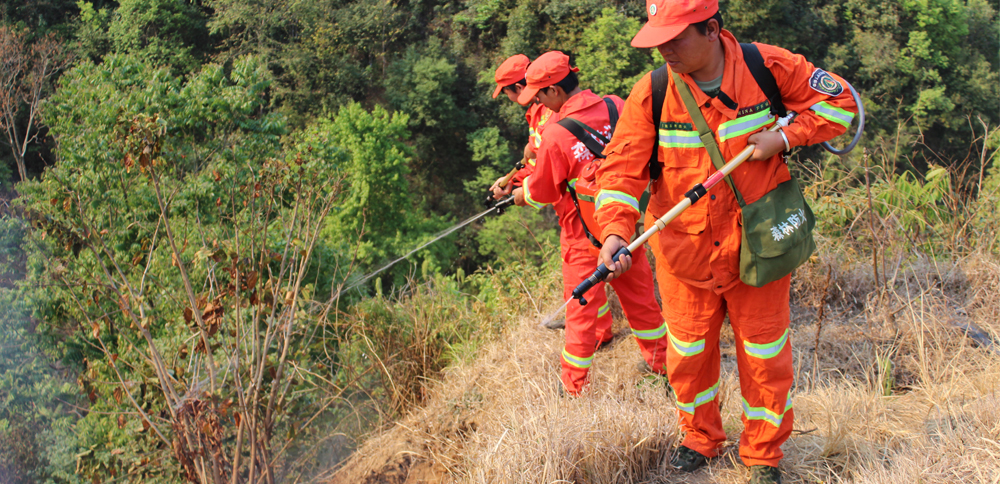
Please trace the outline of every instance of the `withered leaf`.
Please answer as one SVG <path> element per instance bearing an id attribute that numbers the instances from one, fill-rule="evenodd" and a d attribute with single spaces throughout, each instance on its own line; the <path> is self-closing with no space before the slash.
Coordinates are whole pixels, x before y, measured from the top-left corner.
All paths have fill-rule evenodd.
<path id="1" fill-rule="evenodd" d="M 97 393 L 96 389 L 92 388 L 88 394 L 88 398 L 91 404 L 93 404 L 96 402 L 98 394 Z"/>
<path id="2" fill-rule="evenodd" d="M 257 271 L 251 271 L 246 277 L 246 281 L 244 285 L 244 290 L 255 287 L 259 279 L 259 275 Z"/>
<path id="3" fill-rule="evenodd" d="M 189 307 L 185 307 L 183 313 L 184 318 L 186 323 L 190 324 L 192 322 L 193 316 L 193 310 Z"/>
<path id="4" fill-rule="evenodd" d="M 123 396 L 123 392 L 121 388 L 122 387 L 117 387 L 113 392 L 113 398 L 115 399 L 116 403 L 120 405 Z"/>
<path id="5" fill-rule="evenodd" d="M 119 429 L 123 429 L 125 427 L 126 423 L 126 419 L 124 415 L 125 414 L 119 414 L 117 420 L 118 427 Z"/>

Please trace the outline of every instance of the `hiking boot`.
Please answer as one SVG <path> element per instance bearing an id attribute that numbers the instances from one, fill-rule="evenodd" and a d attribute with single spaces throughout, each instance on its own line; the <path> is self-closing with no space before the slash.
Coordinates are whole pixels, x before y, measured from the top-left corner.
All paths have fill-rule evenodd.
<path id="1" fill-rule="evenodd" d="M 707 461 L 707 457 L 696 451 L 685 446 L 681 445 L 670 459 L 670 466 L 675 469 L 687 472 L 691 472 L 705 465 Z"/>
<path id="2" fill-rule="evenodd" d="M 544 328 L 552 330 L 565 329 L 565 316 L 562 317 L 554 318 L 551 320 L 546 322 L 543 326 Z"/>
<path id="3" fill-rule="evenodd" d="M 640 359 L 636 366 L 636 367 L 640 374 L 644 376 L 649 375 L 653 375 L 657 376 L 666 377 L 665 368 L 663 373 L 658 372 L 654 371 L 652 367 L 644 359 Z"/>
<path id="4" fill-rule="evenodd" d="M 668 396 L 673 393 L 672 387 L 666 374 L 654 372 L 652 368 L 644 359 L 640 359 L 636 367 L 640 374 L 641 379 L 637 385 L 638 387 L 647 386 L 665 386 Z"/>
<path id="5" fill-rule="evenodd" d="M 781 484 L 781 473 L 778 468 L 765 465 L 755 465 L 750 467 L 751 473 L 750 484 Z"/>

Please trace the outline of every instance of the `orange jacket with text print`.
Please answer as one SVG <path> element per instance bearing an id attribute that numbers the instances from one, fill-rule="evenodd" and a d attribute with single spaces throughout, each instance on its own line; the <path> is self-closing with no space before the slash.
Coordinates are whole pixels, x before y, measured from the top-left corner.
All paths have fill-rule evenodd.
<path id="1" fill-rule="evenodd" d="M 607 156 L 597 173 L 597 182 L 601 189 L 596 217 L 606 239 L 611 233 L 630 241 L 639 212 L 637 200 L 649 183 L 648 162 L 655 143 L 663 172 L 651 188 L 652 194 L 647 211 L 658 218 L 683 199 L 686 192 L 716 171 L 672 79 L 668 85 L 658 130 L 654 130 L 652 119 L 651 76 L 647 73 L 634 87 L 627 100 L 613 138 L 604 151 Z M 722 293 L 739 282 L 739 261 L 741 234 L 740 208 L 732 191 L 726 183 L 718 183 L 708 195 L 679 215 L 659 233 L 654 253 L 661 257 L 671 273 L 688 284 Z M 845 132 L 857 109 L 849 91 L 837 77 L 832 78 L 801 56 L 771 45 L 756 44 L 768 69 L 773 73 L 786 109 L 798 113 L 792 124 L 783 129 L 791 147 L 814 144 L 831 139 Z M 729 160 L 746 147 L 749 136 L 771 126 L 775 120 L 769 113 L 770 105 L 746 65 L 738 42 L 730 32 L 723 30 L 720 37 L 726 55 L 721 90 L 738 105 L 735 109 L 726 106 L 718 97 L 710 98 L 701 91 L 689 75 L 682 75 L 713 132 L 725 159 Z M 791 177 L 782 156 L 778 154 L 767 160 L 745 162 L 730 175 L 748 205 Z"/>
<path id="2" fill-rule="evenodd" d="M 569 247 L 585 249 L 591 247 L 568 189 L 575 181 L 586 166 L 594 160 L 594 156 L 584 144 L 563 127 L 556 124 L 556 116 L 560 119 L 571 117 L 584 123 L 606 136 L 610 131 L 608 108 L 602 98 L 587 89 L 567 99 L 558 113 L 553 114 L 546 124 L 533 173 L 525 179 L 523 185 L 525 200 L 529 205 L 539 209 L 546 204 L 553 204 L 561 227 L 560 238 L 564 260 Z M 624 102 L 620 97 L 609 96 L 621 112 Z"/>
<path id="3" fill-rule="evenodd" d="M 541 138 L 543 129 L 549 124 L 555 124 L 559 119 L 559 115 L 540 103 L 533 103 L 528 109 L 525 115 L 529 128 L 529 135 L 528 144 L 533 150 L 537 152 L 541 145 Z M 513 186 L 522 186 L 524 178 L 528 176 L 533 172 L 536 161 L 535 159 L 527 159 L 525 165 L 525 167 L 518 171 L 513 180 Z"/>

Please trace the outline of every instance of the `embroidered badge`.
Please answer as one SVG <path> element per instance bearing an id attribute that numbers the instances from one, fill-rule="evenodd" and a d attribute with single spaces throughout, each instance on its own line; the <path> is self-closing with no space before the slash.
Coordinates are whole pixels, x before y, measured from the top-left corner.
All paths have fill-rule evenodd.
<path id="1" fill-rule="evenodd" d="M 832 96 L 837 96 L 843 92 L 843 86 L 831 76 L 821 69 L 817 68 L 813 73 L 809 80 L 809 84 L 811 88 L 818 92 Z"/>
<path id="2" fill-rule="evenodd" d="M 649 8 L 649 12 L 650 16 L 655 16 L 657 12 L 657 8 L 656 4 L 650 4 Z"/>

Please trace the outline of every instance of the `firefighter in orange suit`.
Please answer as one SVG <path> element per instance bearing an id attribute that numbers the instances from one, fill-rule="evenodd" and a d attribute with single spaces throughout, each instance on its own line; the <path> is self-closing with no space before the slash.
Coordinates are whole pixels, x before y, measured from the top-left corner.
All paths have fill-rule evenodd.
<path id="1" fill-rule="evenodd" d="M 550 120 L 539 145 L 534 172 L 524 179 L 522 187 L 513 190 L 516 204 L 541 208 L 546 204 L 553 204 L 561 227 L 560 241 L 563 264 L 564 295 L 568 300 L 574 287 L 589 276 L 597 264 L 596 252 L 588 239 L 572 198 L 568 191 L 583 170 L 594 161 L 595 156 L 566 129 Z M 575 72 L 579 69 L 570 66 L 568 57 L 564 53 L 554 51 L 542 55 L 529 66 L 526 73 L 526 86 L 518 98 L 519 103 L 525 104 L 536 98 L 562 118 L 571 116 L 607 136 L 611 130 L 608 107 L 602 98 L 587 90 L 580 90 Z M 612 339 L 611 319 L 603 282 L 593 292 L 592 303 L 585 306 L 571 304 L 567 307 L 565 343 L 561 358 L 563 386 L 569 394 L 577 395 L 588 386 L 588 373 L 598 346 Z M 646 362 L 657 373 L 664 372 L 666 345 L 666 329 L 655 298 L 651 270 L 642 250 L 637 252 L 633 270 L 612 284 L 621 302 L 630 326 Z M 608 204 L 625 203 L 638 207 L 638 200 L 625 201 L 613 197 L 606 200 Z M 619 111 L 624 102 L 616 96 L 610 96 Z M 494 191 L 498 197 L 510 192 Z"/>
<path id="2" fill-rule="evenodd" d="M 751 469 L 752 483 L 780 482 L 781 444 L 789 437 L 793 422 L 792 397 L 793 369 L 789 335 L 789 276 L 758 288 L 745 285 L 739 278 L 741 227 L 740 208 L 731 189 L 722 182 L 703 201 L 685 211 L 659 232 L 653 248 L 665 320 L 669 330 L 668 375 L 675 394 L 684 440 L 670 461 L 675 468 L 690 471 L 704 464 L 726 439 L 718 404 L 720 373 L 719 333 L 727 313 L 735 335 L 745 431 L 740 438 L 740 457 Z M 751 143 L 756 146 L 751 158 L 730 175 L 748 204 L 791 178 L 782 153 L 792 147 L 824 142 L 845 132 L 857 110 L 854 101 L 842 82 L 799 56 L 776 46 L 756 44 L 766 66 L 773 73 L 786 108 L 799 114 L 792 124 L 776 132 L 765 132 L 775 121 L 767 99 L 746 66 L 740 46 L 732 34 L 723 29 L 717 0 L 647 0 L 648 21 L 631 42 L 638 48 L 656 47 L 668 65 L 689 87 L 727 161 Z M 607 156 L 596 176 L 601 189 L 639 196 L 650 181 L 648 164 L 654 147 L 663 172 L 653 183 L 647 217 L 659 217 L 685 197 L 684 193 L 716 171 L 671 77 L 656 127 L 652 119 L 651 80 L 649 73 L 635 85 L 626 102 L 616 133 L 604 152 Z M 639 212 L 626 204 L 601 205 L 596 214 L 604 239 L 600 258 L 619 278 L 643 256 L 611 262 L 611 257 L 631 239 Z"/>
<path id="3" fill-rule="evenodd" d="M 523 150 L 523 163 L 525 167 L 519 171 L 512 180 L 513 186 L 521 186 L 524 178 L 532 172 L 535 166 L 536 152 L 541 143 L 541 132 L 551 118 L 552 123 L 558 121 L 558 116 L 553 117 L 554 112 L 543 104 L 529 100 L 530 105 L 525 115 L 529 128 L 529 139 Z M 497 84 L 492 96 L 495 100 L 502 91 L 513 102 L 519 103 L 518 98 L 526 84 L 525 73 L 530 61 L 528 57 L 522 54 L 517 54 L 506 59 L 495 72 L 495 80 Z M 496 188 L 496 184 L 491 189 Z"/>

